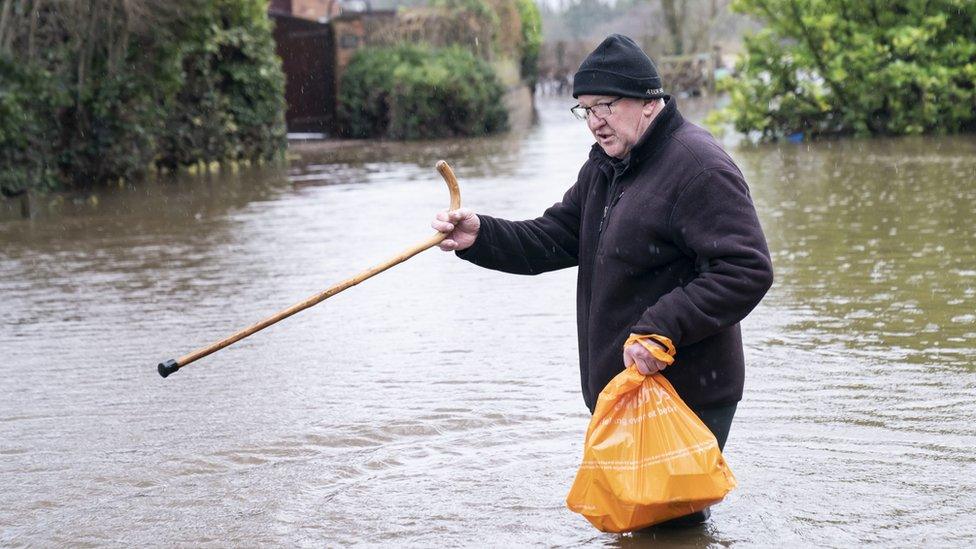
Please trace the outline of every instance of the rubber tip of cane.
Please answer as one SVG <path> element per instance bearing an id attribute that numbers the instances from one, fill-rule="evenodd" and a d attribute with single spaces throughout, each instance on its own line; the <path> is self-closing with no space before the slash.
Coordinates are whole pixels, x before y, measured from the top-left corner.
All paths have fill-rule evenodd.
<path id="1" fill-rule="evenodd" d="M 170 359 L 169 361 L 158 363 L 158 372 L 161 377 L 165 378 L 179 370 L 180 367 L 175 359 Z"/>

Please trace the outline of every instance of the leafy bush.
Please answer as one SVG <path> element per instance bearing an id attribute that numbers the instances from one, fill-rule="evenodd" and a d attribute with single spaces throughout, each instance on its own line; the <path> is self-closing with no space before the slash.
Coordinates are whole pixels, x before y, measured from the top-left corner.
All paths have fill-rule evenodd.
<path id="1" fill-rule="evenodd" d="M 834 134 L 911 134 L 976 130 L 976 2 L 965 0 L 892 0 L 888 2 L 834 2 L 826 0 L 735 0 L 734 9 L 761 18 L 767 27 L 745 40 L 746 52 L 738 67 L 740 75 L 724 85 L 731 95 L 731 103 L 720 115 L 743 133 L 758 132 L 764 140 L 800 132 L 812 137 Z"/>
<path id="2" fill-rule="evenodd" d="M 364 48 L 356 53 L 342 79 L 339 114 L 345 134 L 352 137 L 383 137 L 403 139 L 482 135 L 503 130 L 507 127 L 507 114 L 502 103 L 504 90 L 489 65 L 469 52 L 457 47 L 438 49 L 405 45 L 389 48 Z"/>
<path id="3" fill-rule="evenodd" d="M 163 86 L 148 74 L 137 75 L 121 72 L 112 74 L 98 73 L 98 80 L 76 91 L 76 100 L 62 111 L 60 122 L 60 139 L 58 159 L 62 185 L 80 188 L 110 181 L 139 179 L 144 177 L 154 156 L 159 129 L 159 120 L 166 115 L 162 102 L 166 98 L 163 89 L 153 89 L 154 84 Z"/>
<path id="4" fill-rule="evenodd" d="M 82 187 L 122 179 L 140 179 L 153 162 L 170 167 L 202 161 L 270 158 L 284 151 L 283 76 L 274 52 L 266 0 L 196 0 L 163 4 L 148 0 L 95 0 L 54 4 L 34 0 L 8 0 L 5 25 L 0 26 L 0 183 L 6 190 Z"/>

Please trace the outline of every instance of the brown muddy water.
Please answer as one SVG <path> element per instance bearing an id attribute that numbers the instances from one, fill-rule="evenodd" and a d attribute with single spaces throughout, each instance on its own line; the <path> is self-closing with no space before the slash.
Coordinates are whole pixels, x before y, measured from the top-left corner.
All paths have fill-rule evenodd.
<path id="1" fill-rule="evenodd" d="M 540 125 L 500 138 L 415 144 L 296 145 L 288 168 L 173 181 L 35 201 L 33 219 L 21 219 L 15 201 L 0 205 L 0 545 L 155 546 L 665 546 L 972 546 L 976 541 L 976 227 L 976 138 L 948 137 L 732 147 L 732 153 L 748 177 L 774 256 L 777 284 L 744 324 L 748 383 L 725 454 L 740 483 L 703 528 L 638 536 L 602 535 L 563 505 L 581 455 L 588 414 L 579 395 L 574 322 L 574 271 L 524 278 L 485 271 L 434 250 L 162 380 L 154 365 L 216 340 L 427 238 L 432 214 L 447 205 L 447 194 L 432 165 L 441 157 L 455 165 L 467 206 L 513 219 L 536 216 L 571 184 L 590 144 L 586 129 L 569 115 L 570 100 L 540 100 Z"/>

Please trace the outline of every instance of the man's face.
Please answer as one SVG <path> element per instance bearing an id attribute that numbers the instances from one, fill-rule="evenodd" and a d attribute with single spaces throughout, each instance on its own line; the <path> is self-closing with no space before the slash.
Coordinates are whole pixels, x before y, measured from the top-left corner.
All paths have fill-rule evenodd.
<path id="1" fill-rule="evenodd" d="M 628 98 L 621 98 L 613 96 L 582 95 L 577 98 L 580 105 L 586 107 L 591 107 L 595 105 L 613 103 L 610 107 L 611 113 L 603 117 L 591 112 L 586 122 L 591 132 L 601 147 L 607 155 L 617 158 L 624 158 L 637 142 L 649 124 L 654 113 L 655 102 L 646 103 L 640 99 Z"/>

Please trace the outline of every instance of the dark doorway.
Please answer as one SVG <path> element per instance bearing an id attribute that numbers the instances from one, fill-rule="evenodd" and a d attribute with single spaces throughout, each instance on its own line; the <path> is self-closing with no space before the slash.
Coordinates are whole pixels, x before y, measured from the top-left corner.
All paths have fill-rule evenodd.
<path id="1" fill-rule="evenodd" d="M 286 81 L 286 124 L 289 132 L 304 132 L 331 133 L 334 127 L 335 109 L 335 57 L 331 26 L 275 12 L 272 16 L 275 24 L 274 36 L 276 43 L 276 52 L 282 60 Z"/>

